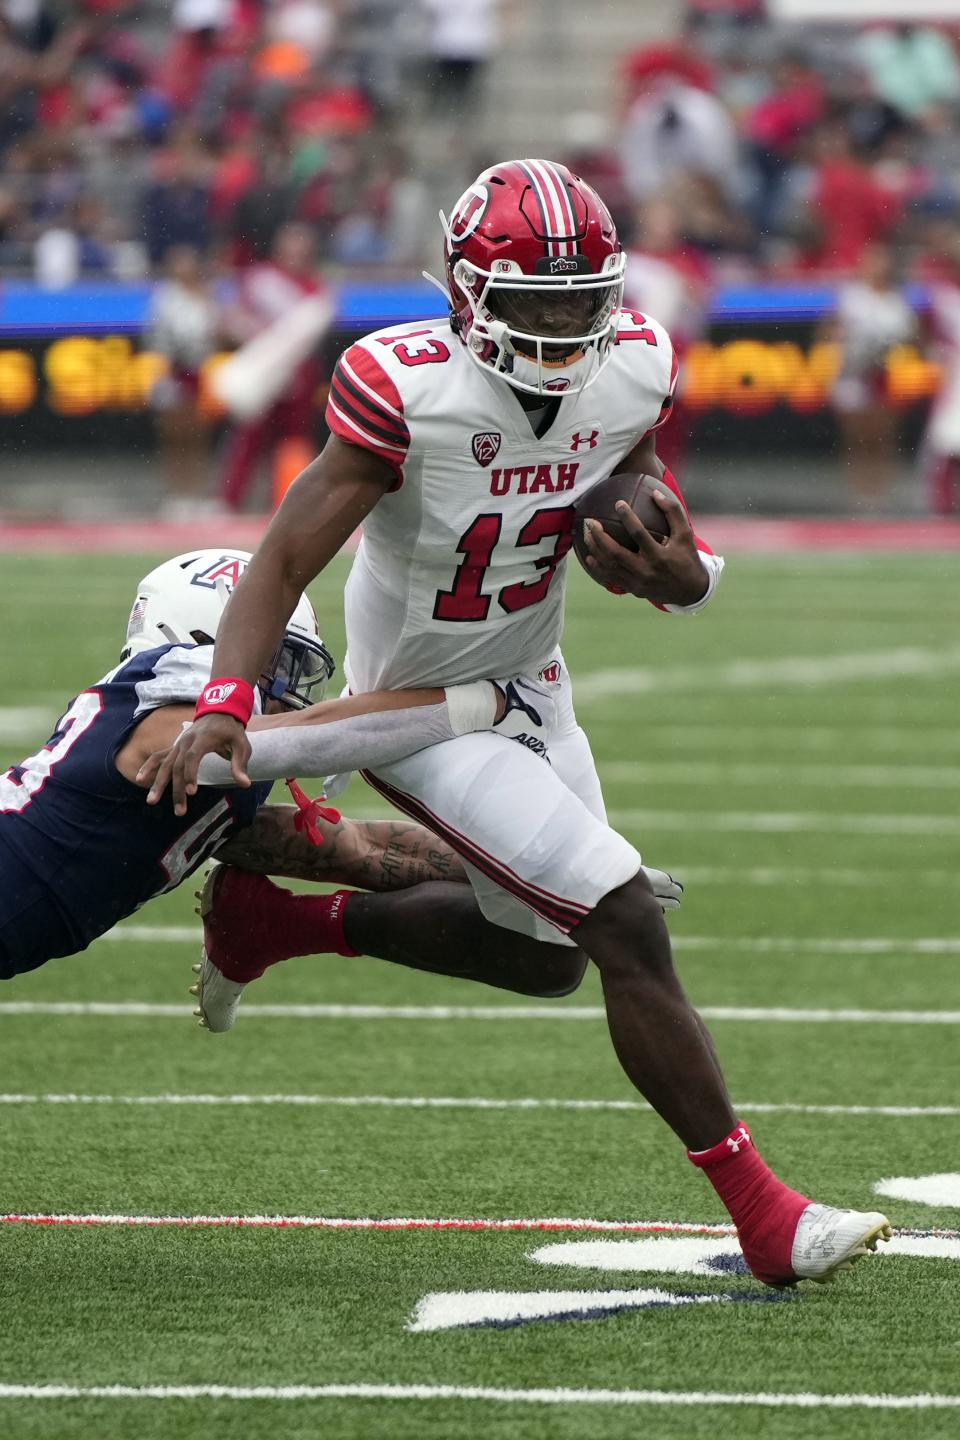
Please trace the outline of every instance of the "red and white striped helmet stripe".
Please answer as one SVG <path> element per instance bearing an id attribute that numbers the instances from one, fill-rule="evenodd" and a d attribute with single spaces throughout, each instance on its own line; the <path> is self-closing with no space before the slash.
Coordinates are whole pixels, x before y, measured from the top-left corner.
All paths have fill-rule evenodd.
<path id="1" fill-rule="evenodd" d="M 547 255 L 552 256 L 571 256 L 579 253 L 579 244 L 576 238 L 578 227 L 577 219 L 568 190 L 555 166 L 549 162 L 538 160 L 521 161 L 521 167 L 528 176 L 543 217 L 545 236 L 567 238 L 550 238 L 547 243 Z"/>

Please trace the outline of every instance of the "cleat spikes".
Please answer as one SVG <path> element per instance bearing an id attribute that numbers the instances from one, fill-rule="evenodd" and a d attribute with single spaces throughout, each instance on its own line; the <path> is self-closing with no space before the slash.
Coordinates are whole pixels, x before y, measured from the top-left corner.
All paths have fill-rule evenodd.
<path id="1" fill-rule="evenodd" d="M 200 975 L 202 967 L 200 963 L 195 963 L 197 964 L 192 964 L 191 969 L 194 974 Z"/>
<path id="2" fill-rule="evenodd" d="M 200 998 L 199 985 L 194 985 L 189 987 L 188 992 L 191 995 Z"/>

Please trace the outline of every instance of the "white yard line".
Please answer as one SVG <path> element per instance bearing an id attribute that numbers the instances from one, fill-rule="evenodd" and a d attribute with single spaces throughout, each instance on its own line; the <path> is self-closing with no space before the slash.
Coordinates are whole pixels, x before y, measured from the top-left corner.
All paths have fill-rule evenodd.
<path id="1" fill-rule="evenodd" d="M 797 764 L 790 758 L 779 761 L 729 763 L 691 761 L 622 761 L 601 763 L 599 769 L 604 785 L 734 785 L 739 787 L 757 785 L 834 788 L 927 788 L 939 790 L 960 788 L 960 766 L 875 765 L 852 764 L 826 765 Z"/>
<path id="2" fill-rule="evenodd" d="M 900 939 L 889 937 L 741 937 L 678 935 L 673 938 L 673 948 L 677 950 L 724 950 L 755 954 L 776 953 L 906 955 L 960 954 L 960 937 L 925 937 Z M 201 933 L 199 925 L 159 926 L 140 924 L 123 924 L 101 936 L 100 940 L 114 942 L 179 943 L 200 942 Z M 732 878 L 751 873 L 730 869 L 723 873 Z M 804 873 L 784 870 L 775 873 L 791 877 Z M 680 878 L 684 879 L 688 872 L 683 871 Z M 5 1007 L 0 1003 L 0 1014 Z"/>
<path id="3" fill-rule="evenodd" d="M 601 1006 L 539 1005 L 461 1006 L 403 1006 L 331 1004 L 251 1004 L 244 1007 L 244 1016 L 252 1018 L 326 1019 L 372 1021 L 437 1021 L 460 1020 L 487 1021 L 600 1021 L 606 1017 Z M 960 1025 L 960 1011 L 942 1010 L 795 1009 L 780 1007 L 702 1007 L 698 1011 L 706 1020 L 754 1023 L 815 1023 Z M 0 1003 L 0 1016 L 44 1016 L 184 1018 L 189 1014 L 188 1006 L 156 1002 L 56 1002 L 13 1001 Z"/>
<path id="4" fill-rule="evenodd" d="M 58 710 L 52 706 L 0 706 L 0 743 L 18 743 L 22 741 L 40 744 L 49 736 L 58 716 L 65 706 Z"/>
<path id="5" fill-rule="evenodd" d="M 869 813 L 736 811 L 634 809 L 611 809 L 608 814 L 611 824 L 620 827 L 652 827 L 673 832 L 815 833 L 890 836 L 960 836 L 960 817 L 948 815 L 916 814 L 877 814 Z"/>
<path id="6" fill-rule="evenodd" d="M 0 1214 L 0 1223 L 87 1228 L 126 1226 L 147 1228 L 312 1229 L 359 1231 L 389 1231 L 570 1232 L 730 1236 L 736 1233 L 731 1224 L 666 1221 L 623 1221 L 587 1218 L 548 1217 L 544 1218 L 416 1217 L 346 1217 L 287 1215 L 170 1215 L 90 1213 L 12 1213 Z M 908 1230 L 897 1233 L 924 1236 L 932 1232 Z M 937 1234 L 960 1233 L 937 1230 Z"/>
<path id="7" fill-rule="evenodd" d="M 550 1217 L 535 1218 L 523 1217 L 494 1218 L 482 1217 L 350 1217 L 295 1215 L 218 1215 L 20 1212 L 0 1213 L 0 1224 L 74 1228 L 124 1227 L 143 1228 L 310 1229 L 360 1231 L 544 1232 L 684 1236 L 732 1237 L 737 1233 L 731 1223 L 702 1223 L 665 1220 L 615 1220 L 591 1218 Z M 894 1230 L 895 1237 L 909 1241 L 926 1238 L 960 1239 L 959 1229 L 899 1227 Z"/>
<path id="8" fill-rule="evenodd" d="M 649 1105 L 641 1100 L 581 1099 L 522 1097 L 518 1098 L 360 1095 L 329 1095 L 313 1093 L 162 1093 L 137 1095 L 70 1093 L 0 1093 L 0 1106 L 114 1106 L 153 1107 L 164 1106 L 235 1107 L 291 1106 L 296 1107 L 514 1111 L 621 1112 L 653 1113 Z M 960 1106 L 806 1104 L 795 1102 L 736 1102 L 737 1112 L 771 1114 L 777 1113 L 837 1116 L 911 1118 L 960 1118 Z"/>
<path id="9" fill-rule="evenodd" d="M 742 1256 L 736 1236 L 691 1237 L 658 1235 L 650 1237 L 614 1237 L 553 1241 L 529 1252 L 526 1258 L 536 1264 L 626 1275 L 639 1272 L 649 1275 L 717 1275 L 717 1258 Z M 883 1249 L 884 1262 L 888 1256 L 960 1261 L 960 1239 L 943 1235 L 909 1236 L 897 1233 Z M 452 1301 L 445 1317 L 440 1306 L 436 1319 L 451 1321 L 442 1328 L 453 1328 L 459 1323 L 454 1295 L 464 1296 L 462 1292 L 434 1292 L 434 1298 Z"/>
<path id="10" fill-rule="evenodd" d="M 898 939 L 893 937 L 799 937 L 792 936 L 741 937 L 678 935 L 671 940 L 675 950 L 734 950 L 738 952 L 755 954 L 784 953 L 866 955 L 911 955 L 960 954 L 960 937 L 923 937 Z"/>
<path id="11" fill-rule="evenodd" d="M 947 870 L 917 868 L 905 869 L 787 866 L 774 867 L 688 866 L 682 864 L 677 867 L 677 876 L 686 885 L 704 885 L 717 884 L 766 887 L 814 884 L 820 887 L 853 888 L 882 885 L 902 885 L 912 891 L 919 885 L 930 886 L 955 885 L 957 873 Z"/>
<path id="12" fill-rule="evenodd" d="M 945 727 L 925 726 L 910 718 L 898 726 L 861 724 L 813 725 L 792 724 L 778 717 L 775 725 L 730 724 L 719 721 L 715 725 L 670 722 L 668 736 L 661 740 L 659 748 L 669 755 L 694 754 L 720 749 L 734 759 L 755 754 L 764 756 L 769 761 L 776 760 L 780 751 L 790 758 L 805 753 L 828 752 L 834 761 L 847 749 L 859 760 L 864 754 L 884 751 L 905 752 L 914 760 L 918 754 L 928 757 L 934 750 L 943 750 L 950 759 L 957 755 L 957 731 Z M 598 711 L 589 718 L 590 735 L 608 728 L 623 731 L 623 717 Z"/>
<path id="13" fill-rule="evenodd" d="M 740 660 L 718 665 L 609 668 L 574 676 L 575 697 L 580 703 L 645 694 L 663 695 L 670 692 L 701 691 L 707 695 L 719 688 L 777 688 L 787 686 L 829 686 L 859 681 L 886 680 L 910 677 L 937 679 L 960 668 L 960 646 L 940 650 L 911 647 L 822 656 L 782 656 L 756 660 Z"/>
<path id="14" fill-rule="evenodd" d="M 434 1333 L 480 1326 L 524 1323 L 548 1319 L 597 1318 L 600 1314 L 623 1313 L 629 1310 L 737 1303 L 734 1297 L 726 1293 L 702 1294 L 682 1294 L 655 1287 L 623 1290 L 471 1291 L 435 1292 L 422 1296 L 404 1329 L 411 1333 Z M 700 1241 L 710 1247 L 720 1241 Z"/>
<path id="15" fill-rule="evenodd" d="M 121 1401 L 144 1400 L 314 1401 L 338 1399 L 429 1401 L 475 1401 L 514 1404 L 557 1405 L 709 1407 L 718 1406 L 813 1409 L 922 1410 L 960 1410 L 960 1395 L 922 1393 L 909 1395 L 799 1392 L 744 1392 L 583 1389 L 564 1388 L 516 1389 L 443 1385 L 356 1384 L 265 1386 L 232 1386 L 219 1384 L 170 1386 L 129 1386 L 120 1384 L 95 1386 L 44 1385 L 0 1385 L 0 1399 L 26 1400 L 109 1399 Z"/>
<path id="16" fill-rule="evenodd" d="M 189 925 L 155 925 L 133 923 L 119 926 L 99 937 L 99 941 L 116 942 L 143 942 L 155 944 L 192 942 L 199 947 L 203 933 L 199 924 Z"/>

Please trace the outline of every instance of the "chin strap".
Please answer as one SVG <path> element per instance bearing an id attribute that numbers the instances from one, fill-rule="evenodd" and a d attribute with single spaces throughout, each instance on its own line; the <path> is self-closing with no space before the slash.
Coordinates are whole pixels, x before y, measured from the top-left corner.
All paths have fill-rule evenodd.
<path id="1" fill-rule="evenodd" d="M 324 837 L 316 821 L 321 818 L 333 824 L 340 823 L 341 813 L 333 807 L 323 805 L 324 796 L 312 800 L 307 796 L 295 778 L 289 777 L 285 782 L 289 789 L 291 797 L 297 806 L 298 812 L 294 819 L 295 830 L 305 835 L 310 844 L 318 846 L 324 843 Z"/>

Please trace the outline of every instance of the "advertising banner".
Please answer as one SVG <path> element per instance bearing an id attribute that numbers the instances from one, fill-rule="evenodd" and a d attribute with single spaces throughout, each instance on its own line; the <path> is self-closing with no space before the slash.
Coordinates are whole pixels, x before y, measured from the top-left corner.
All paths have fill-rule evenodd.
<path id="1" fill-rule="evenodd" d="M 681 399 L 693 425 L 693 443 L 723 450 L 824 451 L 834 443 L 831 391 L 841 361 L 836 344 L 823 336 L 823 320 L 830 310 L 831 292 L 826 288 L 755 287 L 723 290 L 715 297 L 708 333 L 681 356 Z M 71 296 L 57 306 L 0 303 L 0 433 L 16 448 L 102 447 L 119 449 L 152 445 L 151 394 L 165 372 L 165 359 L 144 347 L 141 337 L 146 296 L 114 296 L 110 306 L 95 301 L 87 308 Z M 417 286 L 340 293 L 334 323 L 320 346 L 327 376 L 337 356 L 362 331 L 424 315 L 425 297 Z M 913 344 L 891 351 L 883 380 L 886 401 L 903 412 L 908 429 L 917 429 L 940 380 L 939 368 Z M 209 359 L 202 375 L 201 404 L 211 416 L 223 415 L 213 377 L 230 354 L 226 351 Z M 323 436 L 324 384 L 316 393 L 318 442 Z M 921 310 L 925 299 L 918 291 L 914 299 Z"/>

